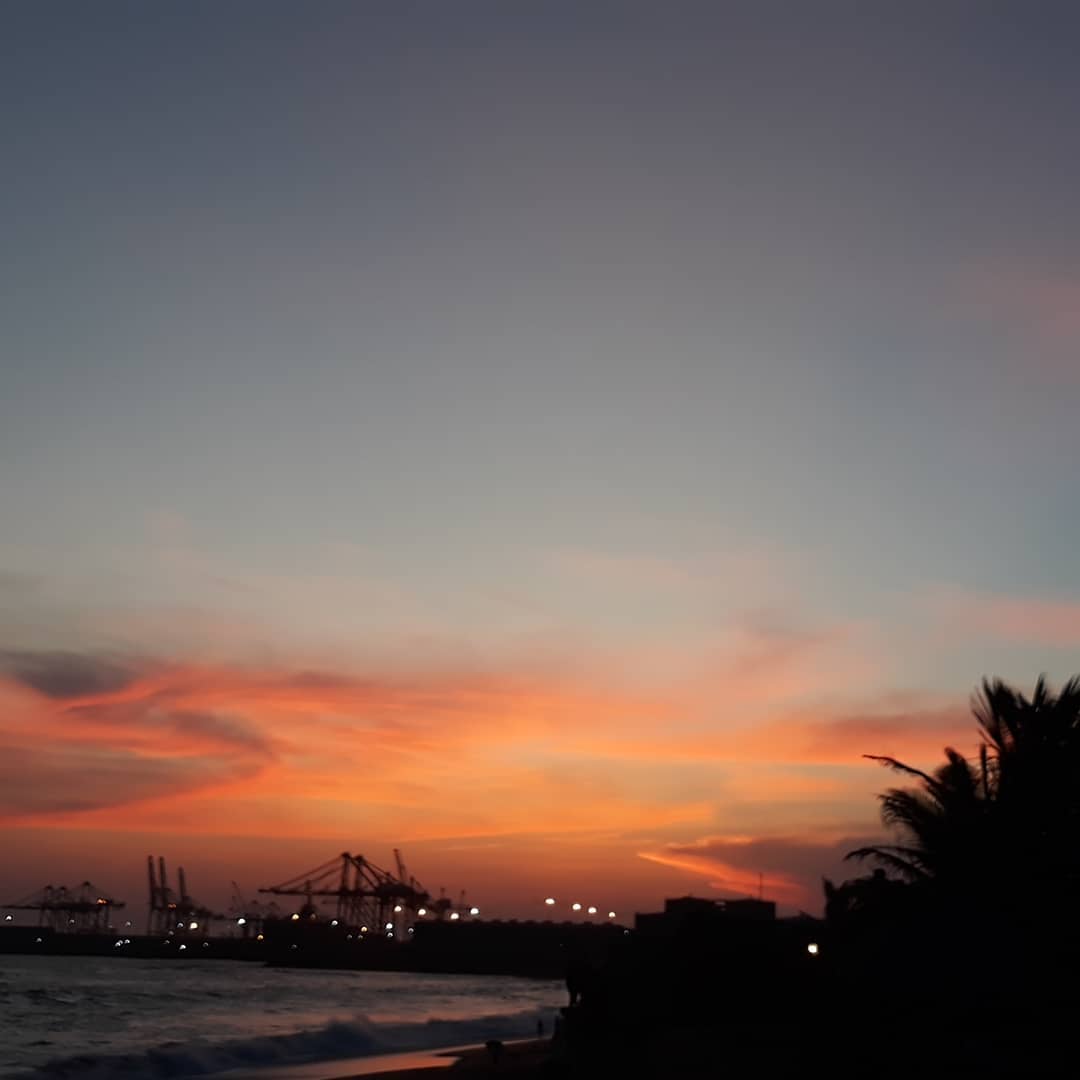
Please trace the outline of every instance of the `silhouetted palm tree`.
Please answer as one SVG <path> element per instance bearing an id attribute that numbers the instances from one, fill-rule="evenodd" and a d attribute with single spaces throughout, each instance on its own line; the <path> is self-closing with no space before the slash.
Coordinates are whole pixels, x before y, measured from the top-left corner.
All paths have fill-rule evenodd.
<path id="1" fill-rule="evenodd" d="M 930 774 L 890 757 L 867 756 L 921 782 L 917 788 L 892 788 L 880 796 L 883 823 L 901 831 L 900 843 L 865 846 L 849 853 L 848 858 L 873 860 L 916 888 L 914 893 L 979 914 L 987 923 L 1004 916 L 1011 926 L 1036 923 L 1055 913 L 1064 916 L 1080 898 L 1080 677 L 1071 679 L 1055 696 L 1041 676 L 1030 699 L 999 680 L 985 680 L 971 704 L 983 740 L 977 765 L 949 747 L 944 764 Z"/>
<path id="2" fill-rule="evenodd" d="M 1030 700 L 999 680 L 983 683 L 982 692 L 973 701 L 973 710 L 991 758 L 996 850 L 1000 860 L 1011 868 L 1015 887 L 1040 892 L 1044 904 L 1078 898 L 1080 882 L 1080 678 L 1073 677 L 1055 696 L 1040 677 Z"/>
<path id="3" fill-rule="evenodd" d="M 987 763 L 984 755 L 979 770 L 974 769 L 964 756 L 951 748 L 946 748 L 946 763 L 930 774 L 890 757 L 866 755 L 898 772 L 920 779 L 921 788 L 891 788 L 880 796 L 882 821 L 888 826 L 899 829 L 905 837 L 902 843 L 863 847 L 849 853 L 848 858 L 871 858 L 911 883 L 929 885 L 949 882 L 957 884 L 969 875 L 973 863 L 983 852 L 987 827 Z"/>

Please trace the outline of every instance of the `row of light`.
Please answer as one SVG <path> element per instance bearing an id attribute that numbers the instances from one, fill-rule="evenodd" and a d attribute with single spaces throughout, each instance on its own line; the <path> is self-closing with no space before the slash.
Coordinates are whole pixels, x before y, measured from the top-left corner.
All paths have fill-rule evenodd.
<path id="1" fill-rule="evenodd" d="M 807 953 L 812 956 L 820 956 L 820 946 L 816 943 L 809 943 L 806 947 Z M 388 921 L 386 928 L 388 936 L 392 936 L 394 924 Z M 115 942 L 117 947 L 131 943 L 130 938 Z M 552 907 L 556 902 L 554 898 L 545 898 L 545 904 Z M 570 906 L 575 911 L 581 911 L 582 904 L 576 902 Z M 588 914 L 597 914 L 597 909 L 591 906 L 586 909 Z M 238 918 L 236 923 L 241 926 L 246 924 L 246 919 Z M 454 912 L 449 916 L 453 920 L 460 918 L 459 913 Z M 471 914 L 479 914 L 479 909 L 475 907 L 469 910 Z M 615 918 L 617 914 L 613 911 L 608 911 L 608 918 Z M 195 921 L 189 925 L 192 930 L 197 929 L 198 925 Z M 9 914 L 5 916 L 5 921 L 12 921 L 13 917 Z M 364 933 L 368 932 L 368 927 L 363 926 L 360 931 Z M 260 933 L 257 937 L 259 941 L 263 940 L 264 935 Z M 422 915 L 426 913 L 424 909 L 420 909 L 417 914 Z M 293 920 L 299 919 L 299 915 L 292 915 Z M 334 919 L 331 925 L 337 925 L 338 920 Z M 181 945 L 180 950 L 186 950 L 186 945 Z M 40 937 L 36 939 L 37 943 L 41 943 L 42 939 Z M 395 908 L 395 912 L 401 910 L 400 906 Z M 203 948 L 207 947 L 208 943 L 204 943 Z M 408 932 L 413 932 L 411 927 Z M 131 925 L 129 921 L 126 925 Z"/>
<path id="2" fill-rule="evenodd" d="M 469 909 L 470 916 L 478 916 L 481 910 L 475 906 Z M 458 920 L 461 916 L 459 912 L 451 912 L 449 918 L 452 920 Z M 428 913 L 426 908 L 421 907 L 417 911 L 417 915 L 422 917 Z M 300 917 L 299 913 L 294 913 L 290 916 L 292 921 L 299 921 Z M 404 908 L 400 905 L 394 907 L 394 913 L 401 913 Z M 236 920 L 238 925 L 245 925 L 246 919 L 240 918 Z M 338 919 L 331 920 L 331 926 L 338 926 Z M 192 924 L 193 930 L 196 924 Z"/>
<path id="3" fill-rule="evenodd" d="M 474 916 L 480 915 L 480 909 L 475 906 L 469 909 L 469 915 Z M 244 917 L 238 917 L 235 925 L 245 926 L 248 920 Z M 191 930 L 196 930 L 200 927 L 197 921 L 192 921 L 187 928 Z M 419 908 L 417 913 L 421 918 L 427 914 L 427 908 Z M 449 915 L 451 920 L 458 920 L 461 914 L 457 912 L 453 912 Z M 394 907 L 394 913 L 400 913 L 404 910 L 400 904 Z M 297 921 L 301 918 L 297 912 L 291 915 L 292 921 Z M 5 922 L 13 921 L 12 914 L 5 914 Z M 338 920 L 334 918 L 331 922 L 332 927 L 338 925 Z M 126 928 L 132 926 L 132 922 L 128 920 L 125 924 Z M 181 922 L 177 924 L 178 928 L 183 928 L 184 924 Z M 596 908 L 589 908 L 590 913 L 595 913 Z M 575 910 L 580 909 L 580 905 L 576 905 Z M 613 911 L 609 916 L 614 917 Z M 548 903 L 555 903 L 551 899 Z M 69 920 L 72 924 L 75 920 Z"/>
<path id="4" fill-rule="evenodd" d="M 575 912 L 579 912 L 583 910 L 583 905 L 579 902 L 573 902 L 570 906 L 571 910 Z M 588 915 L 596 915 L 598 912 L 598 908 L 591 905 L 584 909 Z M 556 899 L 553 897 L 547 897 L 544 901 L 545 905 L 553 907 L 556 903 Z M 606 916 L 610 919 L 616 918 L 616 911 L 609 911 Z"/>
<path id="5" fill-rule="evenodd" d="M 4 916 L 4 922 L 13 922 L 14 916 L 9 913 Z M 129 920 L 124 923 L 125 928 L 133 926 L 133 922 Z M 69 919 L 69 925 L 75 925 L 75 920 L 73 919 Z"/>
<path id="6" fill-rule="evenodd" d="M 477 916 L 480 914 L 480 909 L 474 906 L 469 909 L 468 915 Z M 453 921 L 460 919 L 461 913 L 455 911 L 450 913 L 449 918 Z M 422 907 L 417 910 L 417 916 L 422 917 L 427 916 L 427 909 Z M 400 912 L 404 909 L 399 905 L 394 908 L 394 912 Z"/>
<path id="7" fill-rule="evenodd" d="M 820 951 L 819 944 L 811 943 L 806 946 L 806 951 L 813 956 L 819 955 Z M 388 931 L 393 931 L 395 925 L 389 921 L 384 928 Z M 544 903 L 550 906 L 556 903 L 554 898 L 547 898 Z M 117 947 L 123 944 L 130 944 L 130 938 L 116 942 Z M 594 907 L 588 907 L 587 914 L 595 914 L 598 910 Z M 576 911 L 581 910 L 581 904 L 575 903 L 570 906 Z M 240 917 L 236 923 L 241 926 L 246 924 L 246 919 Z M 192 922 L 189 927 L 193 931 L 198 928 L 198 922 Z M 459 913 L 454 912 L 449 916 L 453 920 L 459 919 Z M 615 911 L 610 911 L 607 916 L 613 919 L 616 915 Z M 478 908 L 473 908 L 470 913 L 478 915 Z M 7 914 L 6 921 L 12 921 L 12 916 Z M 369 929 L 365 926 L 360 931 L 366 933 Z M 338 920 L 334 919 L 331 924 L 337 926 Z M 262 940 L 264 935 L 259 934 L 257 939 Z M 425 914 L 422 908 L 417 914 Z M 394 911 L 400 911 L 401 907 L 396 907 Z M 298 919 L 299 915 L 294 915 L 292 919 Z M 187 947 L 181 945 L 182 949 Z"/>

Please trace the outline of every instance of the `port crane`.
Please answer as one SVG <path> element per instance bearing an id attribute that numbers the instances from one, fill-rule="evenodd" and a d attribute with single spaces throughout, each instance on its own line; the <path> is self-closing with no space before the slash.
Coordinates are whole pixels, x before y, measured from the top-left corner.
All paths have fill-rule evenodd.
<path id="1" fill-rule="evenodd" d="M 208 908 L 195 902 L 188 892 L 184 867 L 179 867 L 177 873 L 179 892 L 175 892 L 169 887 L 165 860 L 163 856 L 159 856 L 156 877 L 154 856 L 148 856 L 149 900 L 148 933 L 168 936 L 193 934 L 204 936 L 208 933 L 210 920 L 222 918 Z"/>
<path id="2" fill-rule="evenodd" d="M 113 929 L 112 912 L 127 905 L 85 880 L 77 889 L 48 885 L 12 904 L 2 905 L 6 911 L 38 911 L 38 924 L 59 933 L 103 933 Z"/>
<path id="3" fill-rule="evenodd" d="M 264 920 L 280 917 L 280 910 L 275 900 L 264 903 L 246 898 L 235 880 L 231 882 L 232 888 L 232 899 L 226 916 L 240 929 L 242 937 L 246 938 L 260 933 Z"/>
<path id="4" fill-rule="evenodd" d="M 260 893 L 304 898 L 301 907 L 291 917 L 293 921 L 316 921 L 319 917 L 318 903 L 334 902 L 334 918 L 345 927 L 365 932 L 371 930 L 401 938 L 416 919 L 428 914 L 441 919 L 453 906 L 445 897 L 433 901 L 431 895 L 415 877 L 409 874 L 400 850 L 394 849 L 396 874 L 389 872 L 365 857 L 346 852 L 304 873 L 273 886 L 259 889 Z"/>
<path id="5" fill-rule="evenodd" d="M 393 932 L 402 919 L 395 920 L 407 903 L 412 902 L 415 908 L 416 890 L 363 856 L 345 853 L 304 873 L 273 886 L 260 888 L 258 892 L 281 896 L 303 897 L 304 901 L 299 911 L 292 915 L 293 920 L 317 920 L 319 913 L 316 901 L 335 900 L 335 916 L 339 923 L 352 928 L 384 928 L 390 922 Z"/>

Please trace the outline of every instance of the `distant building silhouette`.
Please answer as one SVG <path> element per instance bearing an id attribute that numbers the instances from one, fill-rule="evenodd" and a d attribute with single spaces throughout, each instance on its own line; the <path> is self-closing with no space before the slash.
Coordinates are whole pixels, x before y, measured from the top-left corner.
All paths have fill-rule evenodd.
<path id="1" fill-rule="evenodd" d="M 663 912 L 653 913 L 638 913 L 635 917 L 635 928 L 639 933 L 651 936 L 673 936 L 680 933 L 689 926 L 708 928 L 734 922 L 774 922 L 776 918 L 776 904 L 772 901 L 754 898 L 727 900 L 715 900 L 690 896 L 666 899 Z"/>

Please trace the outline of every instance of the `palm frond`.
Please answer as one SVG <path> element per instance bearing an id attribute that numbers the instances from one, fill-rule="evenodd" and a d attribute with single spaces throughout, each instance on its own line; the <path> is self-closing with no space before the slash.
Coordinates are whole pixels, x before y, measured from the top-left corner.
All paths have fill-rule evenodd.
<path id="1" fill-rule="evenodd" d="M 864 758 L 875 761 L 888 767 L 894 770 L 918 777 L 923 780 L 932 783 L 932 779 L 929 775 L 922 771 L 906 764 L 890 756 L 867 754 L 863 754 Z"/>
<path id="2" fill-rule="evenodd" d="M 894 849 L 888 846 L 868 846 L 851 850 L 844 857 L 845 861 L 850 860 L 862 861 L 866 859 L 873 859 L 892 869 L 907 879 L 917 881 L 926 880 L 928 876 L 926 871 L 910 860 L 896 853 Z"/>

